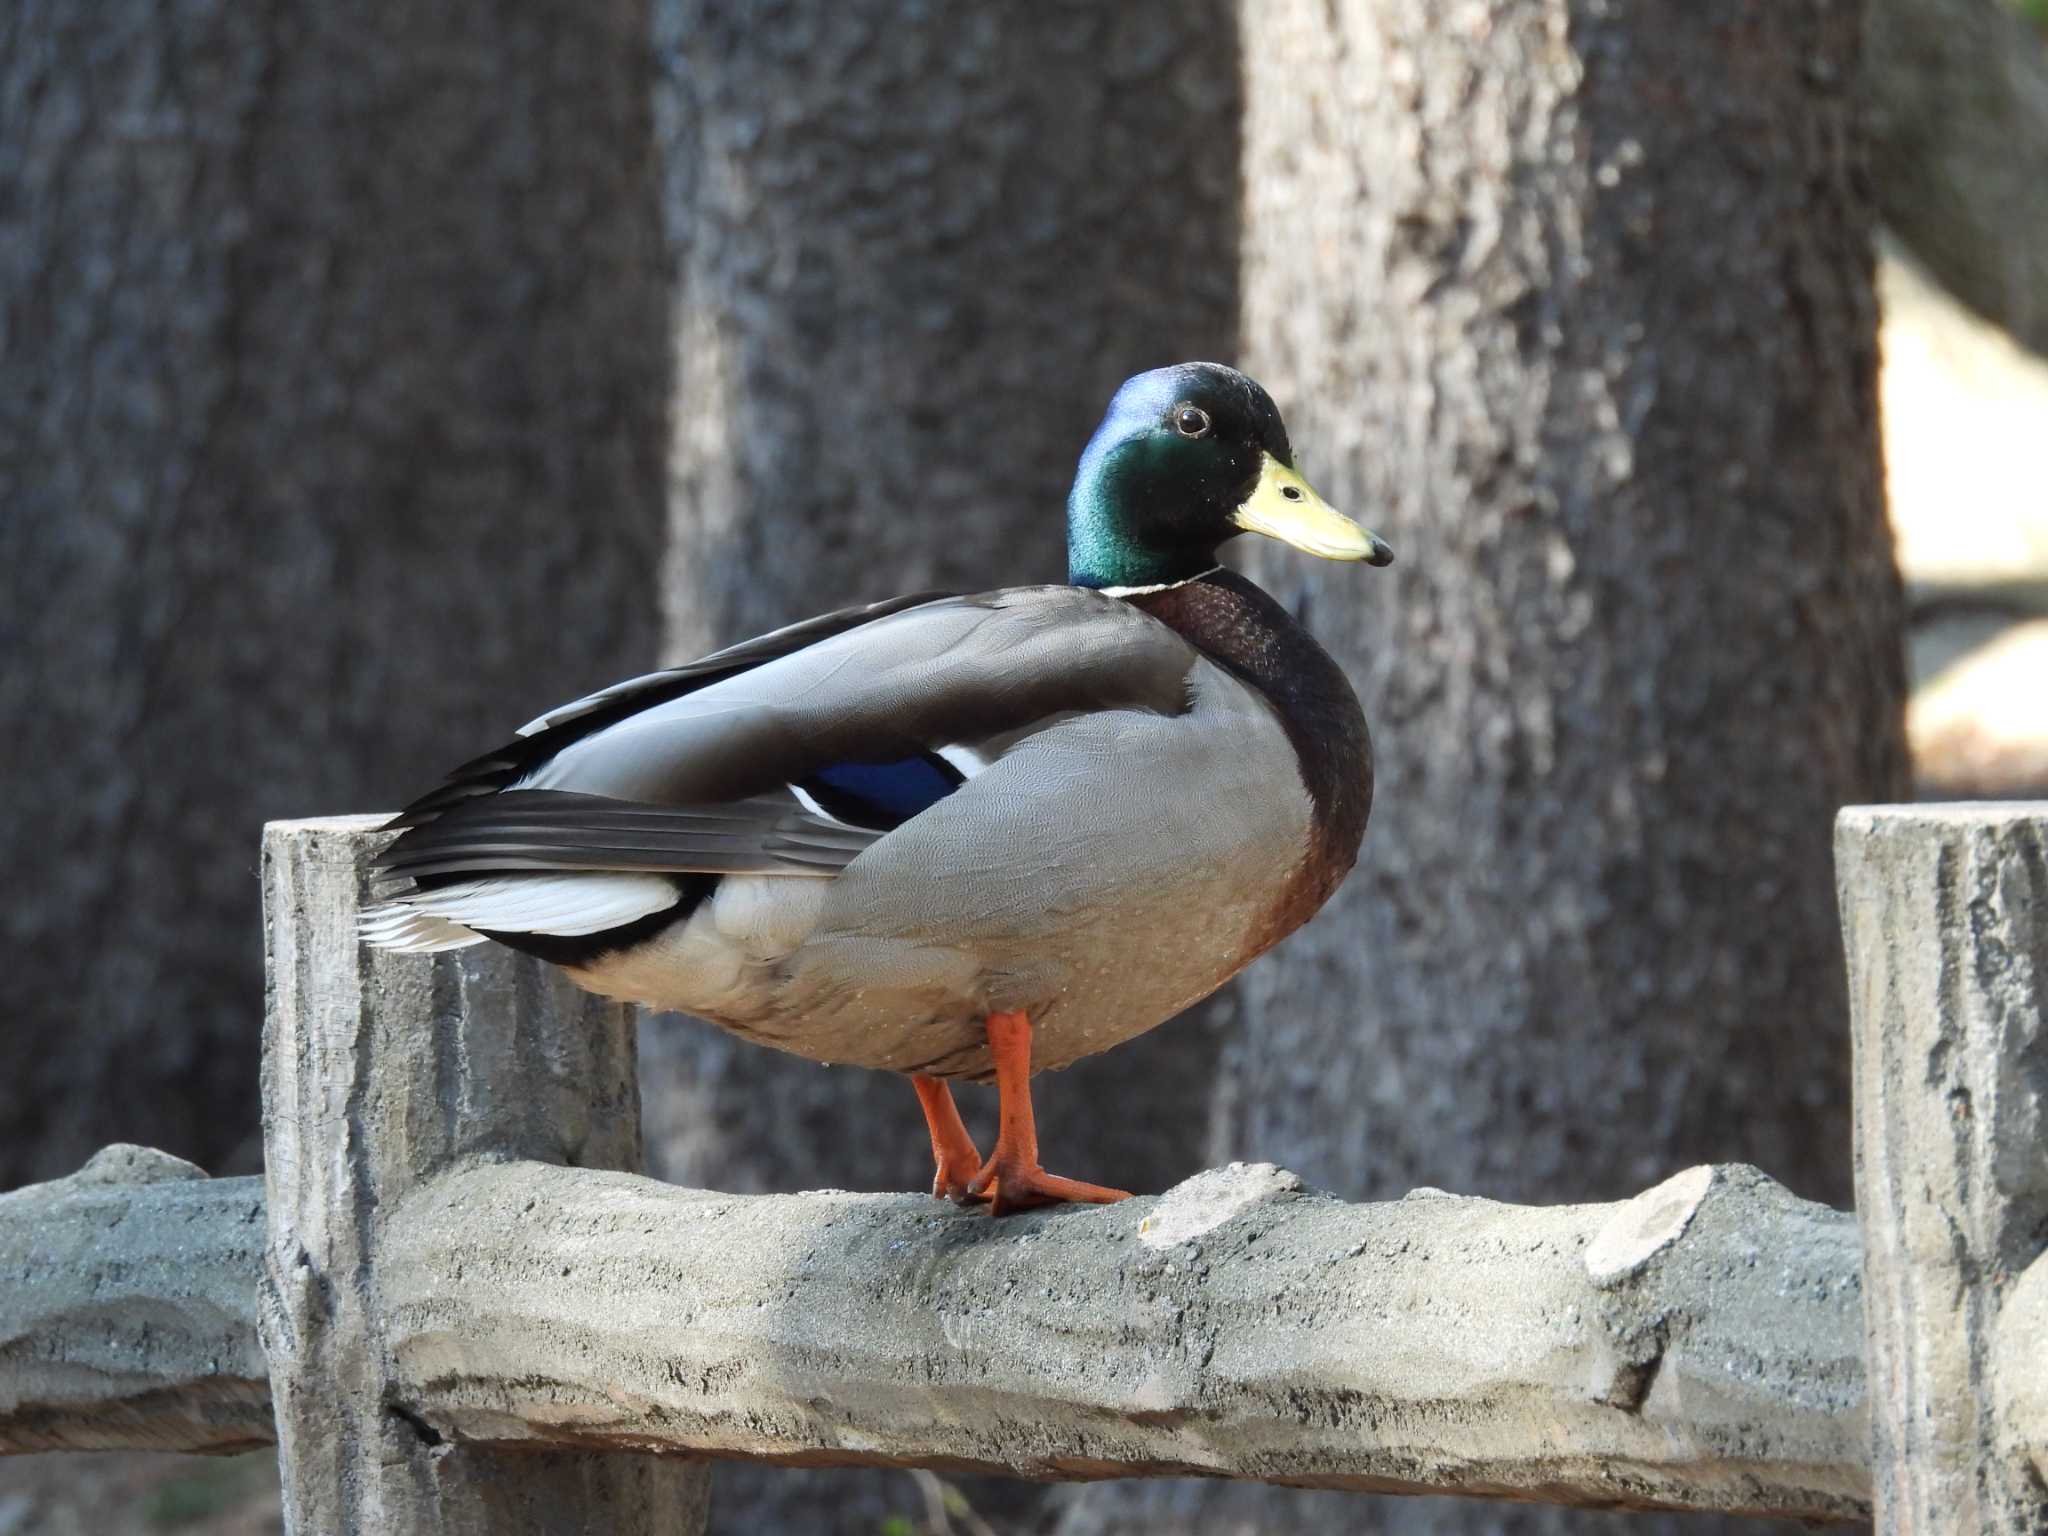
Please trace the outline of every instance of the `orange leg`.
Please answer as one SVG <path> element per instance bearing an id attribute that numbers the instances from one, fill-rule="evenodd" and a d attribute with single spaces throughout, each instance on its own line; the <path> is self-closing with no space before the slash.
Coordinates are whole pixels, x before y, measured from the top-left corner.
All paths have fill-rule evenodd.
<path id="1" fill-rule="evenodd" d="M 964 1204 L 983 1197 L 970 1193 L 969 1185 L 982 1161 L 980 1153 L 959 1114 L 947 1084 L 942 1080 L 915 1074 L 911 1079 L 927 1120 L 936 1167 L 932 1193 Z"/>
<path id="2" fill-rule="evenodd" d="M 1028 1016 L 1021 1012 L 991 1014 L 987 1021 L 987 1033 L 994 1060 L 1000 1098 L 999 1129 L 995 1152 L 966 1186 L 971 1193 L 990 1195 L 994 1216 L 1038 1205 L 1066 1202 L 1109 1203 L 1128 1198 L 1129 1192 L 1047 1174 L 1039 1163 L 1035 1122 L 1030 1093 L 1032 1035 Z"/>

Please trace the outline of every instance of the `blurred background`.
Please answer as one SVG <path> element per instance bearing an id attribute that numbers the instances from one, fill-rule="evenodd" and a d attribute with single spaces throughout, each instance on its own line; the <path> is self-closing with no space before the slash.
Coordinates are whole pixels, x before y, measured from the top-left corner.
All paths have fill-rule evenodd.
<path id="1" fill-rule="evenodd" d="M 148 1142 L 222 1173 L 256 1170 L 261 969 L 255 846 L 265 818 L 393 808 L 551 702 L 824 608 L 908 590 L 1058 579 L 1067 479 L 1109 392 L 1135 370 L 1196 356 L 1240 363 L 1275 394 L 1309 478 L 1396 545 L 1401 563 L 1374 581 L 1268 549 L 1244 557 L 1351 671 L 1376 732 L 1380 793 L 1360 870 L 1317 921 L 1195 1014 L 1042 1085 L 1046 1136 L 1070 1171 L 1150 1191 L 1232 1156 L 1278 1161 L 1353 1199 L 1425 1183 L 1526 1202 L 1621 1197 L 1697 1160 L 1751 1160 L 1810 1198 L 1848 1202 L 1847 1039 L 1828 842 L 1834 808 L 1872 799 L 2048 795 L 2048 12 L 2041 0 L 1739 0 L 1684 8 L 1615 0 L 1057 0 L 993 7 L 960 0 L 586 0 L 580 4 L 15 0 L 0 20 L 0 864 L 6 871 L 0 1189 L 67 1173 L 108 1140 Z M 719 1471 L 715 1530 L 863 1532 L 1690 1531 L 1715 1524 L 1191 1484 L 1058 1488 L 732 1468 Z M 670 1017 L 642 1029 L 651 1171 L 720 1189 L 915 1188 L 930 1178 L 921 1127 L 902 1084 L 784 1059 Z M 118 1456 L 0 1462 L 0 1534 L 273 1531 L 275 1480 L 264 1456 L 217 1463 Z"/>

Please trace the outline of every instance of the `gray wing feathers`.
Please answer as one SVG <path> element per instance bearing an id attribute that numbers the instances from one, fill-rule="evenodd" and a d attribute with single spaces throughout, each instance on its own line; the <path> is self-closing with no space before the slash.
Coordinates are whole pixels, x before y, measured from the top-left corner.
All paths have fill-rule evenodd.
<path id="1" fill-rule="evenodd" d="M 432 823 L 412 830 L 379 861 L 384 874 L 414 878 L 488 872 L 589 870 L 602 871 L 834 874 L 881 835 L 812 815 L 785 795 L 757 797 L 721 805 L 680 807 L 640 804 L 575 793 L 514 790 L 464 804 Z"/>
<path id="2" fill-rule="evenodd" d="M 788 652 L 800 625 L 677 671 L 747 668 L 647 706 L 570 741 L 502 788 L 433 796 L 380 863 L 387 875 L 426 878 L 513 871 L 626 871 L 834 875 L 885 833 L 845 825 L 800 805 L 788 788 L 831 764 L 884 762 L 959 745 L 997 756 L 1057 722 L 1109 709 L 1175 716 L 1187 710 L 1197 653 L 1172 630 L 1114 599 L 1069 587 L 1044 587 L 963 598 L 901 600 L 849 628 L 844 614 L 813 622 L 819 639 Z M 636 680 L 541 717 L 540 730 L 611 707 L 655 680 Z"/>
<path id="3" fill-rule="evenodd" d="M 684 681 L 743 671 L 762 662 L 880 618 L 950 596 L 944 593 L 923 592 L 872 604 L 839 610 L 779 629 L 710 654 L 688 664 L 626 680 L 550 710 L 520 728 L 516 735 L 526 737 L 579 720 L 638 695 L 662 692 Z"/>
<path id="4" fill-rule="evenodd" d="M 652 803 L 700 806 L 764 793 L 838 761 L 884 761 L 926 750 L 1014 737 L 1034 723 L 1100 709 L 1134 708 L 1162 714 L 1182 713 L 1197 653 L 1174 632 L 1127 605 L 1078 588 L 1046 587 L 932 602 L 879 619 L 649 709 L 574 742 L 520 781 L 519 788 L 564 790 Z"/>

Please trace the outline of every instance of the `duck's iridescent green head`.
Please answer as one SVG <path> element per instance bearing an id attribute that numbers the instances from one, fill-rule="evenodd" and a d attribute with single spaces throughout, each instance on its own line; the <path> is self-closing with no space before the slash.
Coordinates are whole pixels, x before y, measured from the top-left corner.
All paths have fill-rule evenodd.
<path id="1" fill-rule="evenodd" d="M 1068 504 L 1070 582 L 1109 590 L 1158 587 L 1190 579 L 1214 567 L 1218 546 L 1243 531 L 1263 532 L 1319 557 L 1386 565 L 1394 558 L 1386 543 L 1328 507 L 1295 471 L 1285 426 L 1267 391 L 1243 374 L 1217 363 L 1186 363 L 1133 376 L 1119 389 L 1082 456 Z"/>

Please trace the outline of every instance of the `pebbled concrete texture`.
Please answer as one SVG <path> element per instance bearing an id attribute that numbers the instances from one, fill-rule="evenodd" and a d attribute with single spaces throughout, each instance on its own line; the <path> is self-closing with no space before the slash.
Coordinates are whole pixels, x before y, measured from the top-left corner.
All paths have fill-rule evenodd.
<path id="1" fill-rule="evenodd" d="M 2036 1259 L 2007 1295 L 1998 1320 L 1997 1358 L 2003 1363 L 1992 1384 L 1996 1409 L 1995 1429 L 1999 1454 L 2014 1463 L 2029 1466 L 2040 1487 L 2048 1487 L 2048 1254 Z"/>
<path id="2" fill-rule="evenodd" d="M 0 1195 L 0 1421 L 0 1452 L 120 1448 L 228 1452 L 273 1441 L 267 1365 L 256 1337 L 256 1285 L 265 1230 L 262 1180 L 251 1177 L 211 1180 L 189 1162 L 152 1149 L 119 1144 L 103 1149 L 74 1175 Z"/>
<path id="3" fill-rule="evenodd" d="M 1694 1168 L 1619 1204 L 1526 1208 L 1421 1189 L 1398 1201 L 1351 1206 L 1268 1164 L 1234 1164 L 1112 1208 L 1052 1210 L 999 1221 L 912 1195 L 723 1196 L 622 1174 L 530 1163 L 465 1161 L 404 1196 L 382 1218 L 380 1280 L 395 1405 L 448 1455 L 468 1444 L 684 1450 L 795 1465 L 917 1466 L 1058 1480 L 1197 1474 L 1348 1490 L 1452 1493 L 1603 1508 L 1680 1507 L 1857 1519 L 1869 1510 L 1856 1232 L 1848 1215 L 1797 1199 L 1749 1167 Z M 209 1180 L 167 1155 L 117 1146 L 71 1178 L 0 1197 L 0 1268 L 34 1278 L 0 1293 L 0 1450 L 148 1446 L 223 1451 L 269 1439 L 271 1408 L 254 1316 L 265 1202 L 256 1180 Z"/>
<path id="4" fill-rule="evenodd" d="M 1060 1480 L 1191 1473 L 1370 1491 L 1451 1492 L 1602 1507 L 1710 1508 L 1856 1520 L 1868 1515 L 1857 1238 L 1849 1215 L 1796 1199 L 1754 1169 L 1731 1165 L 1681 1176 L 1688 1219 L 1671 1222 L 1634 1264 L 1595 1281 L 1586 1254 L 1602 1229 L 1643 1216 L 1640 1205 L 1521 1207 L 1424 1191 L 1397 1202 L 1353 1206 L 1300 1188 L 1294 1176 L 1261 1164 L 1210 1171 L 1157 1198 L 993 1220 L 909 1195 L 718 1196 L 616 1175 L 515 1164 L 470 1167 L 421 1190 L 392 1215 L 384 1272 L 393 1359 L 424 1420 L 448 1438 L 666 1448 L 804 1464 L 920 1465 Z"/>

